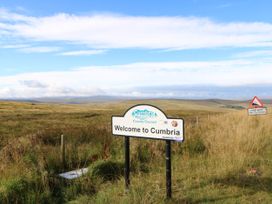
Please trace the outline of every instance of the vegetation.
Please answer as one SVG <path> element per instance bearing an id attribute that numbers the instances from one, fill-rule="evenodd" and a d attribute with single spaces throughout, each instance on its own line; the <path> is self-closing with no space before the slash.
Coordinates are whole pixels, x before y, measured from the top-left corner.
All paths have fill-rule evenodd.
<path id="1" fill-rule="evenodd" d="M 70 105 L 60 104 L 43 104 L 8 102 L 0 102 L 0 203 L 272 203 L 272 137 L 271 114 L 255 117 L 249 117 L 245 110 L 239 110 L 233 107 L 245 105 L 237 103 L 233 105 L 224 102 L 206 101 L 152 100 L 154 101 L 134 101 Z M 111 115 L 116 114 L 121 115 L 129 106 L 139 103 L 151 103 L 166 111 L 167 115 L 185 118 L 186 138 L 184 143 L 172 143 L 173 199 L 165 201 L 165 143 L 160 141 L 137 139 L 131 139 L 131 188 L 129 192 L 124 191 L 123 166 L 123 137 L 112 137 L 110 127 Z M 58 174 L 63 172 L 85 167 L 89 168 L 88 174 L 77 179 L 69 181 L 60 178 Z M 65 166 L 61 163 L 60 142 L 60 137 L 63 133 L 67 142 L 66 148 L 67 153 Z"/>

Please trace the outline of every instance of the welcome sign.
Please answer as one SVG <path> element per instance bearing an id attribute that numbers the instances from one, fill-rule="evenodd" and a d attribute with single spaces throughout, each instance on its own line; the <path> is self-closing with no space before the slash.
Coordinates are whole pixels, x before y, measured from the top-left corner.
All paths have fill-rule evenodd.
<path id="1" fill-rule="evenodd" d="M 173 118 L 168 118 L 161 110 L 156 107 L 149 105 L 136 105 L 128 110 L 123 116 L 112 116 L 112 134 L 118 136 L 126 136 L 147 138 L 156 139 L 168 140 L 172 140 L 182 142 L 184 139 L 184 124 L 183 119 Z"/>

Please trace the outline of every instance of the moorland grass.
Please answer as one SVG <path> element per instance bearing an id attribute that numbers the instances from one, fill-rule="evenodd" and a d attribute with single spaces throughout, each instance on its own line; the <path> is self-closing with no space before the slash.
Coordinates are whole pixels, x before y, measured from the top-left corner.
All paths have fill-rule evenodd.
<path id="1" fill-rule="evenodd" d="M 190 102 L 175 100 L 145 101 L 139 103 L 151 103 L 165 110 L 168 115 L 184 118 L 186 138 L 184 143 L 173 143 L 172 147 L 173 193 L 173 199 L 165 201 L 165 143 L 161 141 L 131 139 L 131 162 L 132 168 L 130 192 L 124 192 L 124 180 L 122 176 L 123 156 L 123 138 L 111 136 L 110 124 L 111 115 L 122 114 L 130 106 L 138 101 L 75 105 L 55 104 L 42 104 L 7 102 L 0 102 L 0 176 L 0 203 L 145 203 L 272 203 L 272 127 L 271 123 L 272 115 L 253 117 L 247 116 L 246 110 L 239 110 L 227 109 L 224 105 L 216 103 Z M 71 181 L 67 181 L 58 177 L 58 173 L 84 167 L 89 167 L 89 173 L 81 178 Z M 61 164 L 60 149 L 60 134 L 65 134 L 67 155 L 65 167 Z M 200 118 L 196 124 L 196 116 Z"/>

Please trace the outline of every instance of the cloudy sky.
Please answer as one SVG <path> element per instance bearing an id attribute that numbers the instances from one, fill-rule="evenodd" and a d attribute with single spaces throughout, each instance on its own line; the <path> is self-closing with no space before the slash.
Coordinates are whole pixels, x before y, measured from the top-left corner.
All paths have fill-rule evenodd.
<path id="1" fill-rule="evenodd" d="M 135 0 L 131 1 L 109 0 L 55 1 L 51 0 L 38 2 L 33 0 L 1 0 L 0 13 L 0 98 L 27 98 L 61 96 L 89 96 L 100 95 L 188 98 L 239 98 L 244 99 L 256 95 L 266 98 L 272 98 L 272 16 L 271 12 L 272 2 L 268 0 L 257 1 L 251 0 L 191 0 L 171 0 L 167 1 L 159 0 Z"/>

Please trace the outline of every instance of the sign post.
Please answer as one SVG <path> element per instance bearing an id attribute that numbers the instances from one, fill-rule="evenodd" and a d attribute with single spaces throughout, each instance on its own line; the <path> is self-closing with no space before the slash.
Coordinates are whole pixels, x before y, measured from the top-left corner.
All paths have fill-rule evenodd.
<path id="1" fill-rule="evenodd" d="M 125 143 L 125 167 L 124 171 L 125 175 L 125 187 L 127 191 L 129 190 L 130 180 L 129 176 L 130 174 L 130 141 L 129 137 L 125 137 L 124 139 Z"/>
<path id="2" fill-rule="evenodd" d="M 125 136 L 124 140 L 125 150 L 125 166 L 124 170 L 125 178 L 125 186 L 127 191 L 129 189 L 130 181 L 129 177 L 130 171 L 130 157 L 129 153 L 130 141 L 130 137 L 136 137 L 150 139 L 166 140 L 166 151 L 165 155 L 166 159 L 166 194 L 167 198 L 172 198 L 171 179 L 171 141 L 183 142 L 184 138 L 184 123 L 183 119 L 179 118 L 168 118 L 163 111 L 156 107 L 151 105 L 141 104 L 132 107 L 125 112 L 124 116 L 112 116 L 112 134 L 116 136 Z"/>
<path id="3" fill-rule="evenodd" d="M 172 183 L 171 178 L 171 141 L 167 140 L 166 143 L 166 194 L 167 198 L 171 198 L 172 196 L 172 191 L 171 187 Z"/>
<path id="4" fill-rule="evenodd" d="M 263 103 L 256 95 L 252 100 L 249 105 L 248 111 L 248 115 L 253 116 L 259 115 L 263 115 L 267 114 L 267 108 L 263 106 L 265 105 Z"/>

